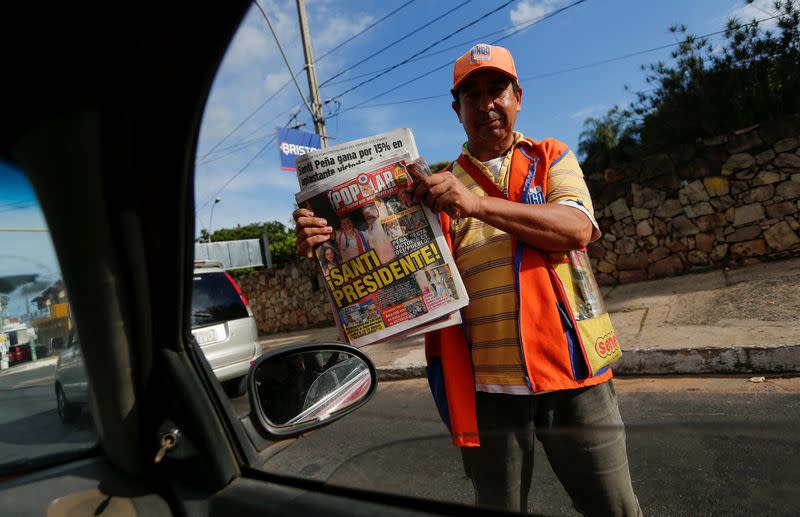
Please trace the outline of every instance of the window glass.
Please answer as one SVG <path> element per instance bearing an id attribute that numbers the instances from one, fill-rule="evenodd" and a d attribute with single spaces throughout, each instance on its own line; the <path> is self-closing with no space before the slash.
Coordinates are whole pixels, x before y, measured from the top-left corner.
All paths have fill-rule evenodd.
<path id="1" fill-rule="evenodd" d="M 81 349 L 71 312 L 69 297 L 61 277 L 59 266 L 39 203 L 24 173 L 7 162 L 0 161 L 0 471 L 15 471 L 19 466 L 46 462 L 55 455 L 62 458 L 64 453 L 80 453 L 94 446 L 97 440 L 90 409 L 89 387 L 83 364 Z"/>
<path id="2" fill-rule="evenodd" d="M 222 260 L 249 301 L 261 349 L 267 353 L 300 344 L 342 341 L 342 327 L 367 329 L 426 308 L 410 299 L 446 295 L 451 286 L 432 273 L 390 295 L 347 305 L 345 314 L 334 316 L 325 287 L 335 268 L 350 269 L 339 285 L 353 288 L 364 279 L 349 262 L 368 252 L 401 258 L 410 246 L 384 247 L 415 227 L 406 197 L 398 193 L 345 221 L 333 206 L 314 206 L 335 238 L 316 247 L 318 262 L 298 258 L 292 215 L 300 187 L 294 165 L 326 131 L 329 147 L 401 128 L 411 128 L 419 152 L 435 171 L 453 167 L 457 177 L 440 190 L 472 206 L 497 207 L 479 217 L 458 217 L 446 204 L 458 270 L 470 295 L 459 337 L 426 349 L 423 335 L 406 335 L 360 348 L 376 365 L 380 381 L 372 401 L 345 417 L 277 446 L 266 446 L 254 467 L 267 472 L 357 489 L 468 505 L 479 504 L 547 515 L 644 514 L 799 514 L 800 386 L 800 114 L 800 0 L 677 0 L 669 3 L 524 0 L 518 2 L 308 1 L 305 10 L 314 63 L 308 63 L 295 0 L 272 0 L 248 11 L 222 62 L 204 113 L 195 161 L 196 260 Z M 253 377 L 274 426 L 282 430 L 313 416 L 331 400 L 345 404 L 362 393 L 364 370 L 349 358 L 322 370 L 294 349 Z M 306 168 L 305 183 L 338 179 L 374 150 L 353 148 Z M 485 183 L 476 176 L 538 205 L 528 210 L 473 200 L 457 185 L 480 195 Z M 265 237 L 270 261 L 234 261 L 233 244 Z M 252 413 L 247 395 L 229 397 L 240 418 Z M 367 174 L 358 174 L 352 199 L 373 189 Z M 474 158 L 477 175 L 458 170 L 462 150 Z M 510 120 L 527 141 L 505 161 L 517 136 L 505 127 Z M 480 70 L 454 92 L 454 78 Z M 473 411 L 482 445 L 474 447 Z M 605 362 L 613 358 L 613 381 Z"/>
<path id="3" fill-rule="evenodd" d="M 192 327 L 208 325 L 228 320 L 244 318 L 248 316 L 246 309 L 234 286 L 225 274 L 220 272 L 212 272 L 208 273 L 197 273 L 193 274 L 192 313 Z"/>

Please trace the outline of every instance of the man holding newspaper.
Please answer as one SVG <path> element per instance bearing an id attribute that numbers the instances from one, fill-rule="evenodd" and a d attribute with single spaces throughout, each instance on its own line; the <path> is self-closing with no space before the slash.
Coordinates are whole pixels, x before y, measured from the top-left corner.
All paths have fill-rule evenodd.
<path id="1" fill-rule="evenodd" d="M 506 48 L 481 44 L 469 50 L 455 62 L 451 104 L 468 137 L 450 171 L 428 176 L 414 173 L 409 193 L 440 214 L 442 228 L 471 301 L 463 310 L 464 324 L 429 332 L 426 336 L 429 381 L 439 410 L 462 454 L 465 467 L 474 485 L 477 504 L 526 512 L 533 467 L 534 437 L 540 440 L 555 472 L 579 511 L 587 515 L 641 515 L 630 479 L 624 430 L 608 365 L 620 356 L 619 346 L 586 257 L 585 246 L 601 234 L 592 214 L 592 203 L 577 160 L 565 144 L 550 138 L 536 142 L 513 130 L 523 96 L 511 54 Z M 333 229 L 306 209 L 295 210 L 298 253 L 313 259 L 313 248 L 330 237 Z"/>

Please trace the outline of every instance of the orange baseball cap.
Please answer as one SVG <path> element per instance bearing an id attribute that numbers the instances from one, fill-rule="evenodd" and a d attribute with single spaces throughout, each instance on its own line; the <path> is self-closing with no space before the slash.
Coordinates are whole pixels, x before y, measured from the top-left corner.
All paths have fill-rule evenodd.
<path id="1" fill-rule="evenodd" d="M 509 50 L 503 47 L 486 44 L 477 44 L 456 60 L 453 72 L 453 85 L 452 90 L 455 91 L 458 87 L 469 75 L 480 70 L 487 69 L 491 69 L 499 71 L 509 76 L 517 81 L 517 75 L 513 58 Z"/>

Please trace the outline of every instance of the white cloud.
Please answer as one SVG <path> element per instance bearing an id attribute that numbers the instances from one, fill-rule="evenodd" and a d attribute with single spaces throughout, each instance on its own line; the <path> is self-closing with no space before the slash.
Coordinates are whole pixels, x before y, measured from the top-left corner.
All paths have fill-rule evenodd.
<path id="1" fill-rule="evenodd" d="M 371 16 L 361 16 L 355 19 L 351 17 L 336 16 L 327 20 L 323 30 L 318 35 L 314 33 L 314 39 L 315 53 L 318 53 L 317 48 L 327 52 L 332 47 L 345 41 L 349 38 L 365 29 L 375 19 Z"/>
<path id="2" fill-rule="evenodd" d="M 550 12 L 566 4 L 565 0 L 525 0 L 510 11 L 510 20 L 515 25 L 523 23 L 537 19 Z"/>
<path id="3" fill-rule="evenodd" d="M 583 119 L 599 115 L 606 111 L 608 109 L 608 105 L 602 104 L 600 105 L 595 105 L 583 108 L 573 113 L 570 117 L 574 119 Z"/>
<path id="4" fill-rule="evenodd" d="M 228 74 L 255 66 L 263 66 L 274 62 L 282 65 L 283 62 L 274 38 L 260 11 L 254 6 L 249 10 L 237 32 L 226 54 L 223 66 Z M 262 0 L 261 4 L 268 17 L 284 50 L 291 55 L 290 49 L 297 47 L 296 42 L 299 38 L 299 32 L 296 15 L 292 2 L 279 5 L 275 2 Z"/>
<path id="5" fill-rule="evenodd" d="M 741 0 L 738 1 L 739 5 L 729 13 L 729 17 L 733 17 L 737 19 L 741 22 L 750 22 L 754 20 L 760 20 L 772 17 L 778 14 L 774 8 L 774 0 L 756 0 L 750 4 L 746 4 Z M 776 26 L 777 19 L 760 23 L 759 27 L 762 29 L 772 28 Z"/>
<path id="6" fill-rule="evenodd" d="M 217 141 L 224 137 L 233 127 L 234 121 L 234 115 L 230 106 L 223 104 L 209 103 L 204 114 L 201 136 L 201 141 L 205 142 L 212 141 Z M 201 147 L 200 152 L 204 152 Z"/>
<path id="7" fill-rule="evenodd" d="M 275 44 L 263 28 L 246 25 L 240 28 L 233 40 L 225 58 L 225 66 L 233 70 L 240 69 L 267 58 L 274 52 Z"/>
<path id="8" fill-rule="evenodd" d="M 266 77 L 264 81 L 265 88 L 268 95 L 275 93 L 280 88 L 291 78 L 290 74 L 288 70 L 284 69 L 276 73 L 269 73 Z M 295 74 L 299 75 L 299 71 L 294 70 Z"/>

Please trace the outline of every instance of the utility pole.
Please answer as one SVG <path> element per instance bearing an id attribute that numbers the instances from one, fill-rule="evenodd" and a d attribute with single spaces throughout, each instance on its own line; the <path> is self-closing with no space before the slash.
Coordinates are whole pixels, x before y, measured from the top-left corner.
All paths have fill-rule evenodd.
<path id="1" fill-rule="evenodd" d="M 327 147 L 327 140 L 322 105 L 320 101 L 313 54 L 307 20 L 304 0 L 297 0 L 298 15 L 299 19 L 305 59 L 305 63 L 311 96 L 312 116 L 314 120 L 315 129 L 320 138 L 323 149 Z"/>

